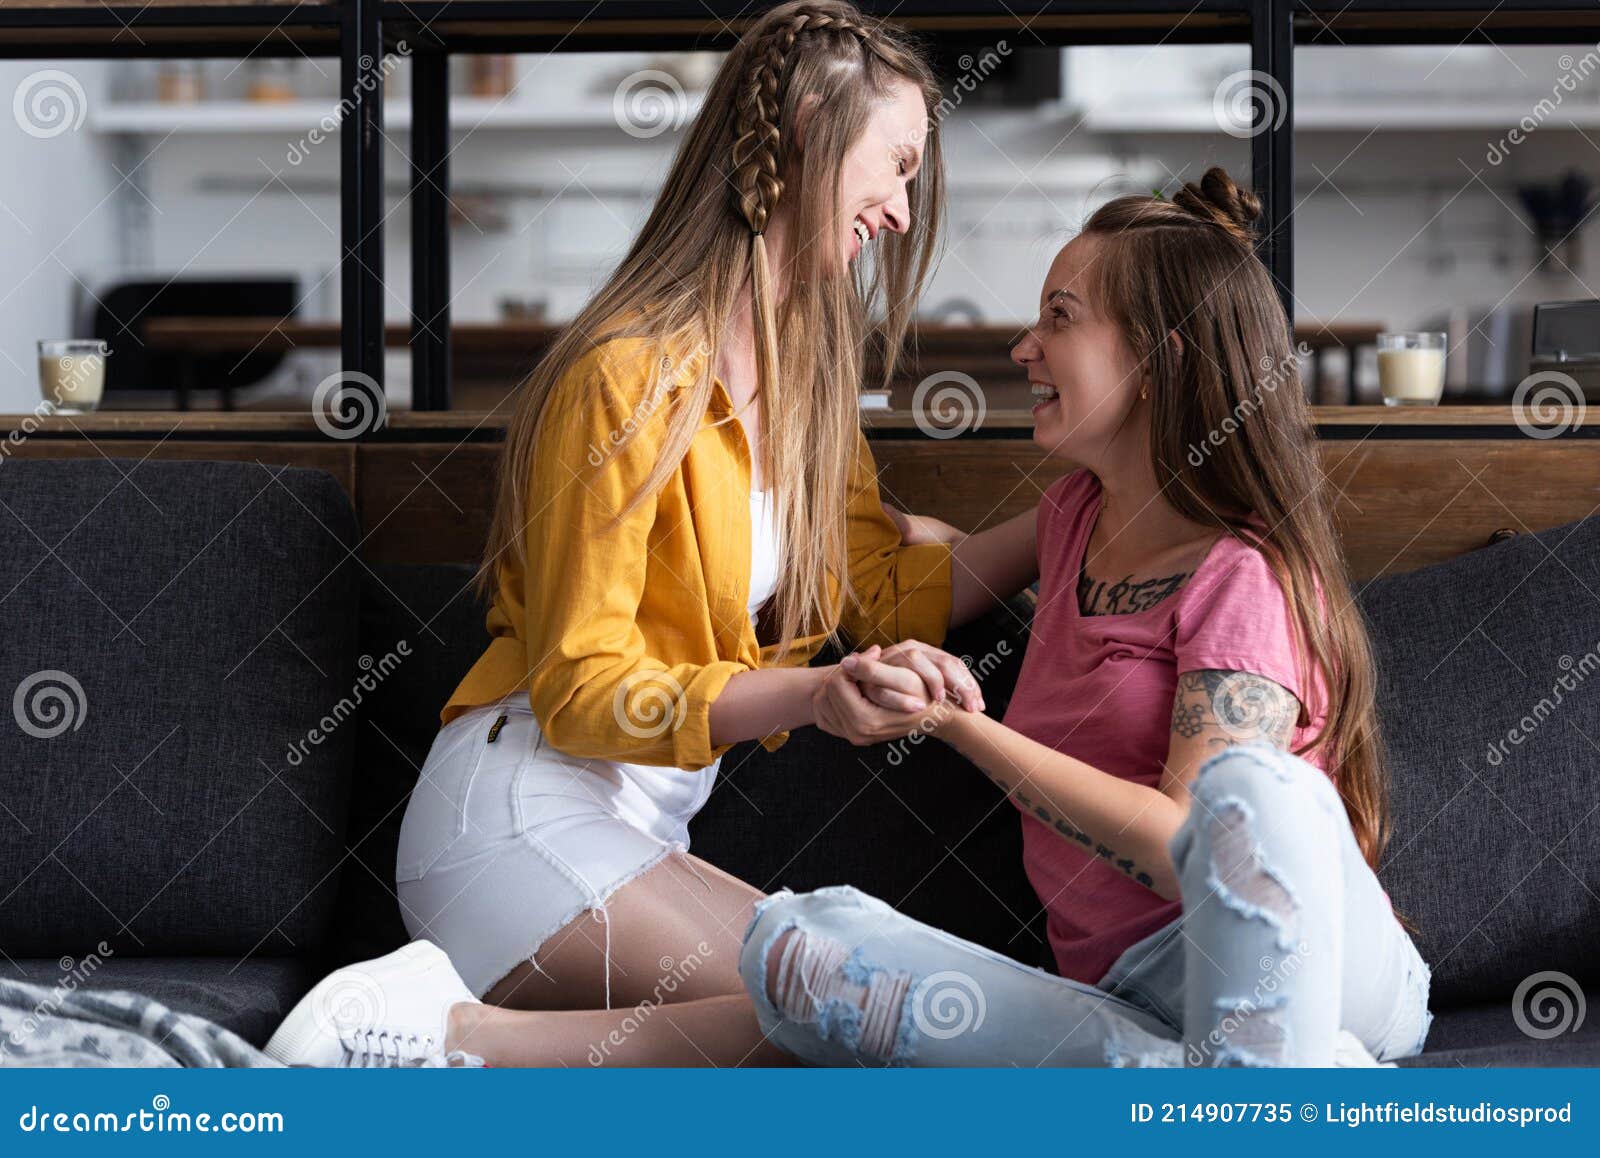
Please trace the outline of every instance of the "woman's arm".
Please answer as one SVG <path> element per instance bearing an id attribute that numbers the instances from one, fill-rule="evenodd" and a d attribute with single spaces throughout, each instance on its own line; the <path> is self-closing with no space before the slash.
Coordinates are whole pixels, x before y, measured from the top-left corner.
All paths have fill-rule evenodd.
<path id="1" fill-rule="evenodd" d="M 1174 700 L 1167 758 L 1160 788 L 1151 788 L 1117 777 L 1030 739 L 985 715 L 934 705 L 915 726 L 949 743 L 1063 839 L 1074 842 L 1167 899 L 1176 899 L 1180 893 L 1168 847 L 1190 806 L 1188 786 L 1207 757 L 1231 745 L 1262 739 L 1281 747 L 1286 746 L 1301 708 L 1295 697 L 1277 683 L 1250 672 L 1207 670 L 1182 673 Z M 871 688 L 892 664 L 858 658 L 851 666 L 851 678 Z"/>
<path id="2" fill-rule="evenodd" d="M 712 747 L 750 739 L 762 739 L 771 734 L 814 723 L 812 701 L 814 694 L 837 665 L 819 667 L 775 667 L 742 672 L 729 679 L 709 708 L 709 730 Z"/>
<path id="3" fill-rule="evenodd" d="M 951 626 L 958 626 L 981 616 L 1033 583 L 1039 576 L 1036 539 L 1037 506 L 987 530 L 964 536 L 953 547 Z"/>

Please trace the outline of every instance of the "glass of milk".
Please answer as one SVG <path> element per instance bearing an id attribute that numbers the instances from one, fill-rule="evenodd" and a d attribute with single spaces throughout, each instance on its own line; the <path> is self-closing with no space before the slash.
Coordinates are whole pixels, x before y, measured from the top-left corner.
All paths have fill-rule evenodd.
<path id="1" fill-rule="evenodd" d="M 106 360 L 110 352 L 108 344 L 100 340 L 51 339 L 37 342 L 41 393 L 46 404 L 56 413 L 79 414 L 93 411 L 99 406 L 104 392 Z"/>
<path id="2" fill-rule="evenodd" d="M 1441 399 L 1445 378 L 1446 336 L 1444 332 L 1381 332 L 1377 338 L 1379 382 L 1385 405 L 1437 405 Z"/>

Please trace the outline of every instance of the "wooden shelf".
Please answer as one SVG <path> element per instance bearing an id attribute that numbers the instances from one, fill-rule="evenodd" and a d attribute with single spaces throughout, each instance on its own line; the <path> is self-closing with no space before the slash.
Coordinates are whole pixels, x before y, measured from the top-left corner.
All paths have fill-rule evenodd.
<path id="1" fill-rule="evenodd" d="M 0 59 L 105 58 L 330 56 L 339 54 L 341 6 L 338 0 L 218 0 L 207 2 L 192 0 L 0 0 Z"/>
<path id="2" fill-rule="evenodd" d="M 449 51 L 525 52 L 546 50 L 587 51 L 597 42 L 609 50 L 726 49 L 761 15 L 745 0 L 612 0 L 598 5 L 591 0 L 384 0 L 385 36 L 442 44 Z M 857 0 L 867 14 L 885 17 L 929 40 L 963 44 L 988 43 L 1007 37 L 1028 45 L 1108 43 L 1198 43 L 1243 42 L 1249 39 L 1250 0 L 948 0 L 924 4 L 911 0 Z"/>
<path id="3" fill-rule="evenodd" d="M 127 411 L 105 410 L 83 415 L 52 415 L 41 418 L 31 414 L 0 415 L 0 427 L 26 430 L 29 437 L 157 436 L 178 430 L 190 436 L 217 435 L 231 438 L 303 436 L 310 440 L 327 440 L 308 411 Z M 1385 428 L 1504 428 L 1510 436 L 1521 437 L 1516 413 L 1510 406 L 1446 405 L 1434 407 L 1351 406 L 1311 408 L 1318 428 L 1374 427 Z M 509 407 L 491 411 L 389 411 L 386 432 L 396 437 L 425 440 L 432 434 L 447 436 L 453 432 L 478 431 L 497 436 L 509 421 Z M 1032 418 L 1025 410 L 989 410 L 981 428 L 962 437 L 981 439 L 988 431 L 998 435 L 1032 428 Z M 906 411 L 865 411 L 867 431 L 912 432 L 918 430 L 916 416 Z M 1600 432 L 1593 423 L 1581 432 Z"/>

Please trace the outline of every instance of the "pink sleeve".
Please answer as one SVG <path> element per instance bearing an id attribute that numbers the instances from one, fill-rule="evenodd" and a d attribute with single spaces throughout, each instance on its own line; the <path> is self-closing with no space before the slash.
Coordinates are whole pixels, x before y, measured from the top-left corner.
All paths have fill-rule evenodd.
<path id="1" fill-rule="evenodd" d="M 1218 547 L 1227 551 L 1214 572 L 1199 587 L 1181 594 L 1173 649 L 1176 673 L 1205 669 L 1247 671 L 1269 678 L 1295 695 L 1308 709 L 1298 664 L 1293 615 L 1283 589 L 1260 552 L 1228 539 Z"/>

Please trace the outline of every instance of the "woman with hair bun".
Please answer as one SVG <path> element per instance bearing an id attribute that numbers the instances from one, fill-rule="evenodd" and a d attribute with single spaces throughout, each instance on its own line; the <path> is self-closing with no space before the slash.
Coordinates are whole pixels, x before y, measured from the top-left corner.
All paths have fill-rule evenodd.
<path id="1" fill-rule="evenodd" d="M 1286 316 L 1252 244 L 1259 202 L 1216 167 L 1172 197 L 1128 196 L 1106 203 L 1054 258 L 1040 295 L 1040 315 L 1012 352 L 1034 385 L 1035 443 L 1068 467 L 1038 506 L 1039 601 L 1024 662 L 1003 722 L 937 704 L 917 714 L 886 697 L 913 661 L 892 649 L 844 659 L 851 679 L 824 688 L 818 722 L 860 744 L 890 740 L 919 729 L 949 743 L 999 785 L 1021 814 L 1025 867 L 1040 899 L 1059 976 L 1047 975 L 922 925 L 849 887 L 765 900 L 744 944 L 743 976 L 773 1041 L 811 1063 L 1318 1066 L 1370 1063 L 1420 1053 L 1430 1024 L 1429 971 L 1375 876 L 1388 828 L 1370 645 L 1338 545 Z"/>

